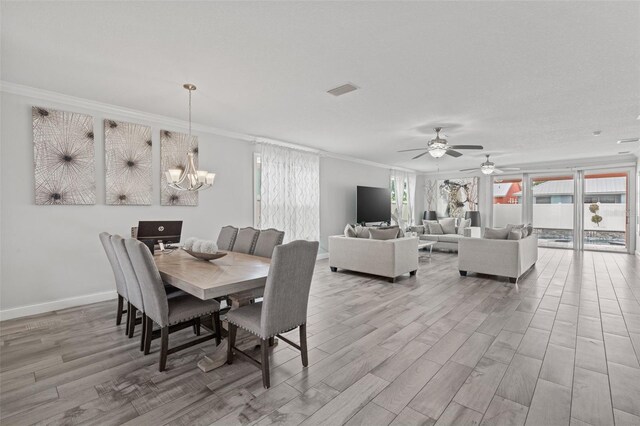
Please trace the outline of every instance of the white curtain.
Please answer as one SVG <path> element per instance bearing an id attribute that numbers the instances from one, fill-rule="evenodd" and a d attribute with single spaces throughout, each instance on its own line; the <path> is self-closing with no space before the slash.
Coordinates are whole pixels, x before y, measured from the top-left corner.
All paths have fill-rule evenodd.
<path id="1" fill-rule="evenodd" d="M 397 224 L 404 230 L 406 226 L 414 224 L 415 216 L 414 209 L 415 201 L 416 179 L 416 175 L 412 173 L 392 169 L 390 174 L 391 178 L 395 181 L 396 197 L 393 215 Z M 405 183 L 407 187 L 407 205 L 403 206 L 403 199 Z M 406 221 L 403 213 L 404 209 L 406 209 Z"/>
<path id="2" fill-rule="evenodd" d="M 275 228 L 285 232 L 285 241 L 302 240 L 319 240 L 319 154 L 283 147 L 268 143 L 260 143 L 259 147 L 261 166 L 261 185 L 260 216 L 259 225 L 260 229 Z"/>
<path id="3" fill-rule="evenodd" d="M 402 213 L 403 209 L 403 199 L 404 183 L 406 179 L 406 173 L 402 171 L 392 169 L 390 173 L 391 178 L 395 184 L 395 204 L 392 215 L 399 226 L 400 226 L 403 230 L 405 226 Z"/>
<path id="4" fill-rule="evenodd" d="M 409 217 L 409 225 L 415 225 L 415 208 L 416 186 L 416 175 L 410 172 L 407 176 L 407 191 L 408 195 L 407 197 L 407 201 L 409 212 L 408 211 Z"/>

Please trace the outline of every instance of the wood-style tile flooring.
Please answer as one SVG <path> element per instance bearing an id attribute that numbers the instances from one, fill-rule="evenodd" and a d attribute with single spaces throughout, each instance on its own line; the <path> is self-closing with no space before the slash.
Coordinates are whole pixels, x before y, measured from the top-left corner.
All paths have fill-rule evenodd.
<path id="1" fill-rule="evenodd" d="M 138 350 L 139 326 L 134 339 L 125 338 L 122 326 L 115 326 L 115 301 L 101 303 L 0 323 L 0 413 L 2 425 L 41 424 L 102 424 L 195 425 L 205 424 L 440 425 L 585 425 L 640 424 L 640 259 L 633 255 L 541 249 L 538 265 L 515 286 L 503 278 L 471 275 L 463 279 L 457 272 L 457 255 L 436 252 L 431 259 L 422 254 L 417 277 L 404 277 L 393 284 L 371 276 L 352 273 L 330 273 L 327 260 L 318 261 L 310 298 L 308 327 L 310 367 L 303 369 L 298 353 L 282 342 L 273 349 L 270 390 L 263 389 L 259 369 L 241 358 L 209 374 L 196 369 L 196 361 L 215 344 L 211 342 L 169 356 L 167 372 L 157 372 L 158 340 L 153 341 L 152 354 L 145 356 Z M 170 338 L 171 346 L 193 335 L 185 329 Z M 256 342 L 244 337 L 244 346 L 250 350 Z"/>

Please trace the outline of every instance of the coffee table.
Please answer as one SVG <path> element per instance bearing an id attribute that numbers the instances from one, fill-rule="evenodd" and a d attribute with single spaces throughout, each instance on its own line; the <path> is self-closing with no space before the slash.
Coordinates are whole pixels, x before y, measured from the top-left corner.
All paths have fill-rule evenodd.
<path id="1" fill-rule="evenodd" d="M 433 247 L 435 245 L 436 241 L 430 241 L 421 240 L 418 244 L 418 250 L 425 249 L 428 247 L 429 247 L 429 256 L 427 257 L 431 258 Z"/>

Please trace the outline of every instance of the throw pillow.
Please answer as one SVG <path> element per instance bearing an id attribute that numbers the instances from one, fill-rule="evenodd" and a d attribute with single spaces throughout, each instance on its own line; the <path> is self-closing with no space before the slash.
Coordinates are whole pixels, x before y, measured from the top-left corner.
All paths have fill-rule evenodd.
<path id="1" fill-rule="evenodd" d="M 531 223 L 530 223 L 526 225 L 527 235 L 528 236 L 532 235 L 533 233 L 533 227 Z"/>
<path id="2" fill-rule="evenodd" d="M 357 238 L 370 238 L 369 228 L 358 225 L 355 229 Z"/>
<path id="3" fill-rule="evenodd" d="M 349 224 L 348 223 L 345 227 L 344 232 L 345 237 L 355 238 L 357 235 L 355 229 Z"/>
<path id="4" fill-rule="evenodd" d="M 526 225 L 522 224 L 516 224 L 518 225 L 513 224 L 509 224 L 505 226 L 507 227 L 505 228 L 509 230 L 509 232 L 517 230 L 521 233 L 521 237 L 524 238 L 528 235 L 527 234 Z"/>
<path id="5" fill-rule="evenodd" d="M 462 219 L 459 224 L 457 230 L 457 234 L 462 235 L 464 235 L 464 229 L 471 226 L 471 219 Z"/>
<path id="6" fill-rule="evenodd" d="M 429 234 L 439 235 L 443 235 L 444 233 L 442 227 L 439 223 L 430 223 L 428 224 Z"/>
<path id="7" fill-rule="evenodd" d="M 484 232 L 483 238 L 488 239 L 507 239 L 510 231 L 506 228 L 486 228 Z"/>
<path id="8" fill-rule="evenodd" d="M 454 234 L 456 233 L 455 222 L 456 218 L 444 218 L 439 220 L 439 223 L 441 226 L 444 234 Z"/>
<path id="9" fill-rule="evenodd" d="M 419 235 L 421 235 L 425 233 L 425 226 L 423 225 L 420 225 L 416 226 L 410 226 L 409 229 L 410 232 L 415 232 Z"/>
<path id="10" fill-rule="evenodd" d="M 377 229 L 397 229 L 398 231 L 397 239 L 398 238 L 403 238 L 404 236 L 404 232 L 400 229 L 399 225 L 392 225 L 390 226 L 383 226 L 375 228 Z"/>
<path id="11" fill-rule="evenodd" d="M 522 233 L 520 229 L 515 229 L 511 231 L 510 231 L 508 235 L 508 240 L 518 240 L 522 239 Z"/>
<path id="12" fill-rule="evenodd" d="M 383 229 L 369 228 L 370 235 L 370 239 L 381 240 L 389 240 L 394 239 L 398 237 L 399 228 L 389 228 Z"/>

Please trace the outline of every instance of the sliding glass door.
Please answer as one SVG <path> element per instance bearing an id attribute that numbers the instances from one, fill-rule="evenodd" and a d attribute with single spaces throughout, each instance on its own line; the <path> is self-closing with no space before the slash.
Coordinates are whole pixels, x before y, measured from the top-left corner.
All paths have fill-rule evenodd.
<path id="1" fill-rule="evenodd" d="M 538 245 L 542 247 L 573 248 L 574 244 L 574 205 L 575 185 L 573 175 L 531 176 L 532 210 L 532 221 L 534 232 L 538 237 Z"/>
<path id="2" fill-rule="evenodd" d="M 494 177 L 493 184 L 493 226 L 501 228 L 509 224 L 516 224 L 523 223 L 522 217 L 523 213 L 522 203 L 523 197 L 522 193 L 523 189 L 522 180 L 522 176 L 505 178 L 499 177 Z"/>
<path id="3" fill-rule="evenodd" d="M 635 214 L 637 199 L 637 189 L 633 167 L 621 167 L 617 169 L 577 169 L 570 172 L 524 174 L 517 176 L 494 176 L 492 184 L 493 207 L 492 214 L 494 227 L 504 227 L 508 224 L 532 223 L 540 247 L 565 248 L 580 250 L 593 250 L 627 252 L 632 252 L 636 244 L 636 223 L 630 220 Z"/>
<path id="4" fill-rule="evenodd" d="M 630 223 L 629 196 L 629 173 L 625 171 L 611 171 L 597 170 L 597 171 L 584 171 L 583 219 L 582 236 L 584 249 L 627 252 L 629 248 L 629 227 Z"/>

